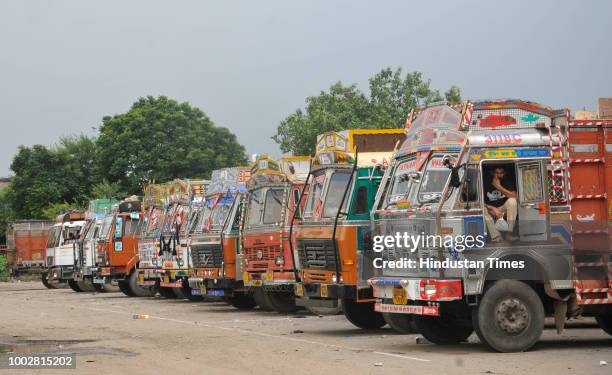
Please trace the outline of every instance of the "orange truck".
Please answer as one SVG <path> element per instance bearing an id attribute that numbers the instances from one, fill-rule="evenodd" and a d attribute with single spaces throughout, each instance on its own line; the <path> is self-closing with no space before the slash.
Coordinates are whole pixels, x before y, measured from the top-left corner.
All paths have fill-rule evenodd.
<path id="1" fill-rule="evenodd" d="M 213 171 L 211 178 L 211 184 L 207 192 L 204 205 L 194 226 L 190 231 L 190 244 L 189 248 L 192 261 L 192 268 L 188 282 L 192 295 L 197 296 L 216 296 L 225 298 L 228 303 L 239 309 L 253 309 L 256 305 L 252 297 L 246 290 L 243 283 L 241 265 L 239 261 L 239 224 L 241 212 L 241 197 L 245 190 L 245 184 L 250 175 L 250 167 L 232 167 Z"/>
<path id="2" fill-rule="evenodd" d="M 244 219 L 241 225 L 241 253 L 243 265 L 243 283 L 253 294 L 260 307 L 283 313 L 293 312 L 298 309 L 295 303 L 294 286 L 296 279 L 295 255 L 289 243 L 289 231 L 291 220 L 294 220 L 294 210 L 299 207 L 300 197 L 306 177 L 310 168 L 310 157 L 292 156 L 282 157 L 280 164 L 266 155 L 262 155 L 255 162 L 251 170 L 251 177 L 247 184 L 247 194 Z M 301 197 L 302 203 L 306 196 Z"/>
<path id="3" fill-rule="evenodd" d="M 7 251 L 11 254 L 11 258 L 15 260 L 10 264 L 12 273 L 18 273 L 33 269 L 42 269 L 45 265 L 45 247 L 47 240 L 49 230 L 53 224 L 53 221 L 40 220 L 21 220 L 9 222 L 7 226 Z"/>
<path id="4" fill-rule="evenodd" d="M 347 319 L 357 327 L 368 329 L 380 328 L 386 324 L 383 315 L 373 310 L 375 301 L 366 276 L 371 268 L 370 258 L 372 252 L 370 222 L 370 213 L 379 184 L 395 148 L 406 138 L 403 129 L 356 129 L 337 132 L 329 132 L 318 136 L 315 155 L 306 184 L 308 191 L 308 197 L 298 225 L 291 232 L 295 237 L 300 265 L 299 280 L 295 287 L 296 303 L 307 308 L 336 308 L 341 305 Z"/>
<path id="5" fill-rule="evenodd" d="M 138 197 L 132 197 L 118 203 L 109 215 L 103 218 L 99 231 L 95 254 L 95 265 L 92 271 L 93 283 L 107 289 L 110 284 L 117 282 L 120 290 L 127 296 L 150 296 L 152 292 L 151 288 L 144 288 L 137 285 L 137 278 L 136 267 L 138 263 L 138 230 L 142 215 L 141 202 Z"/>

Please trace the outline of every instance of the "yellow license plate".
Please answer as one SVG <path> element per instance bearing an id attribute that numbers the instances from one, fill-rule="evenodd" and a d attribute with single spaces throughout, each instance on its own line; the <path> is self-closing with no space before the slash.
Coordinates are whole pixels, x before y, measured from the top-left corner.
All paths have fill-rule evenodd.
<path id="1" fill-rule="evenodd" d="M 138 280 L 141 282 L 144 282 L 144 274 L 139 274 L 138 276 Z"/>
<path id="2" fill-rule="evenodd" d="M 251 283 L 252 286 L 262 286 L 262 280 L 252 280 Z"/>
<path id="3" fill-rule="evenodd" d="M 295 295 L 299 297 L 303 297 L 304 296 L 303 285 L 301 284 L 296 284 L 295 289 Z"/>
<path id="4" fill-rule="evenodd" d="M 321 297 L 327 297 L 329 296 L 328 287 L 326 284 L 322 284 L 320 288 L 320 293 Z"/>
<path id="5" fill-rule="evenodd" d="M 205 286 L 204 285 L 200 285 L 200 294 L 203 296 L 205 296 L 207 292 L 207 290 Z"/>
<path id="6" fill-rule="evenodd" d="M 273 281 L 274 277 L 273 276 L 273 272 L 267 272 L 265 275 L 265 280 L 268 281 Z"/>
<path id="7" fill-rule="evenodd" d="M 168 276 L 164 276 L 163 279 L 163 280 L 165 283 L 169 283 L 170 280 Z"/>
<path id="8" fill-rule="evenodd" d="M 249 281 L 249 274 L 247 272 L 243 272 L 243 281 Z"/>
<path id="9" fill-rule="evenodd" d="M 393 295 L 392 296 L 393 304 L 398 305 L 406 305 L 407 303 L 407 294 L 405 289 L 403 288 L 394 288 L 392 291 Z"/>

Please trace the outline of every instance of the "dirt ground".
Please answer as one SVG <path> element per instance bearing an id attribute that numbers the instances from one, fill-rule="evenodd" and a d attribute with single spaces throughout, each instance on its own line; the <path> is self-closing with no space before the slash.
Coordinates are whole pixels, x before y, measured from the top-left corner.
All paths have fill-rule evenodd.
<path id="1" fill-rule="evenodd" d="M 0 283 L 0 356 L 10 352 L 40 352 L 77 353 L 76 370 L 0 370 L 4 373 L 152 374 L 169 373 L 192 374 L 385 374 L 389 373 L 424 374 L 612 374 L 612 338 L 596 327 L 593 320 L 585 319 L 575 322 L 559 337 L 549 324 L 541 341 L 532 351 L 526 353 L 502 354 L 491 352 L 473 334 L 468 343 L 446 347 L 417 343 L 417 335 L 399 335 L 386 328 L 376 331 L 363 331 L 352 326 L 342 315 L 321 317 L 306 313 L 283 315 L 255 310 L 243 313 L 221 302 L 197 302 L 151 298 L 129 298 L 120 293 L 76 293 L 69 289 L 48 290 L 36 282 Z M 134 319 L 134 314 L 149 314 L 149 319 Z"/>

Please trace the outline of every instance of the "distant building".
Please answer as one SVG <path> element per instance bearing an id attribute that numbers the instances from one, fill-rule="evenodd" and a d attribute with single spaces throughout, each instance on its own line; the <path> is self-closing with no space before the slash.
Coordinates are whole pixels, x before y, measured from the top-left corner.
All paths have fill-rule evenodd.
<path id="1" fill-rule="evenodd" d="M 582 120 L 608 119 L 612 119 L 612 98 L 599 98 L 597 102 L 597 111 L 581 110 L 574 111 L 573 115 L 575 119 Z"/>

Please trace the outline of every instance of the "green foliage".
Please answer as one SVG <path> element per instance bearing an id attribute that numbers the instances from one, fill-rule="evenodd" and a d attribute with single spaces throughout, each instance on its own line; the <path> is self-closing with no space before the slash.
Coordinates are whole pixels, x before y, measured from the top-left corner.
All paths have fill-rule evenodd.
<path id="1" fill-rule="evenodd" d="M 51 204 L 42 210 L 42 218 L 46 219 L 53 220 L 59 215 L 69 211 L 73 211 L 78 210 L 82 211 L 86 208 L 82 205 L 72 203 L 72 204 L 64 202 L 60 203 L 55 203 Z"/>
<path id="2" fill-rule="evenodd" d="M 12 220 L 15 216 L 13 211 L 11 208 L 11 203 L 7 195 L 8 190 L 4 190 L 0 191 L 0 244 L 6 244 L 6 234 L 7 226 L 8 222 Z"/>
<path id="3" fill-rule="evenodd" d="M 9 276 L 8 267 L 8 263 L 7 259 L 5 255 L 0 255 L 0 282 L 8 281 L 10 274 Z"/>
<path id="4" fill-rule="evenodd" d="M 246 161 L 245 149 L 237 141 L 235 136 L 226 129 L 217 126 L 200 110 L 191 106 L 187 103 L 180 103 L 163 96 L 157 98 L 149 96 L 138 100 L 127 113 L 104 118 L 97 142 L 97 158 L 99 167 L 110 181 L 119 181 L 123 190 L 130 194 L 140 193 L 144 185 L 150 180 L 165 181 L 175 178 L 193 178 L 208 177 L 211 171 L 223 167 L 239 165 Z"/>
<path id="5" fill-rule="evenodd" d="M 126 195 L 121 191 L 120 184 L 118 181 L 113 182 L 109 182 L 106 178 L 103 178 L 102 181 L 94 185 L 92 189 L 91 198 L 93 199 L 116 198 L 120 198 Z"/>
<path id="6" fill-rule="evenodd" d="M 313 155 L 317 135 L 326 131 L 362 128 L 398 128 L 404 125 L 406 116 L 412 108 L 419 107 L 443 99 L 440 93 L 430 87 L 430 80 L 424 80 L 420 72 L 414 72 L 403 75 L 401 67 L 395 70 L 385 68 L 369 79 L 369 97 L 361 92 L 356 85 L 345 86 L 340 82 L 333 84 L 327 92 L 323 91 L 317 96 L 307 97 L 305 110 L 299 109 L 280 122 L 276 134 L 271 138 L 279 144 L 283 152 L 291 151 L 299 155 Z M 460 102 L 460 89 L 453 85 L 444 95 L 450 103 Z"/>

